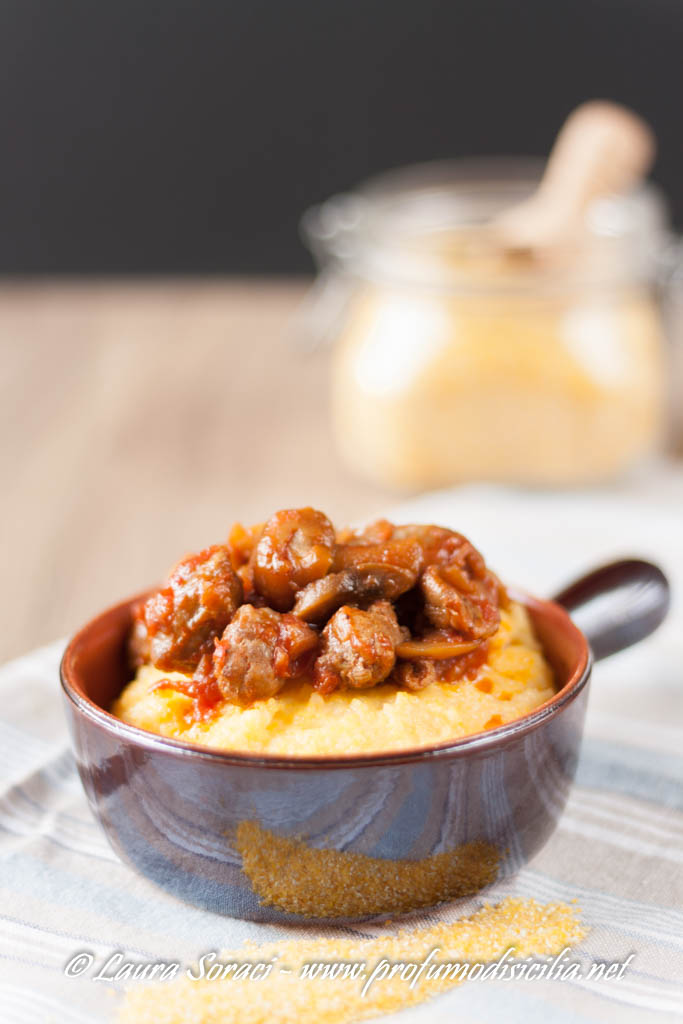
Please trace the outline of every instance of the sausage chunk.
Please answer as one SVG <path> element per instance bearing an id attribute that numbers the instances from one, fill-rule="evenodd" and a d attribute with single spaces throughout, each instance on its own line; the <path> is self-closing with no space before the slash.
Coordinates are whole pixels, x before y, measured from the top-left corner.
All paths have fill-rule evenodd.
<path id="1" fill-rule="evenodd" d="M 325 576 L 332 566 L 336 545 L 334 528 L 328 518 L 319 511 L 307 507 L 300 509 L 291 509 L 278 512 L 269 519 L 254 550 L 253 561 L 253 580 L 258 593 L 273 607 L 281 611 L 291 610 L 298 590 L 313 581 Z"/>
<path id="2" fill-rule="evenodd" d="M 140 621 L 145 626 L 151 661 L 162 670 L 190 673 L 196 668 L 203 654 L 210 654 L 213 649 L 213 640 L 222 633 L 242 600 L 242 586 L 232 567 L 228 549 L 217 544 L 181 561 L 172 572 L 163 588 L 147 600 L 141 612 Z M 135 642 L 139 650 L 141 644 L 141 625 L 137 623 Z"/>
<path id="3" fill-rule="evenodd" d="M 412 661 L 402 661 L 397 664 L 392 679 L 399 686 L 413 692 L 417 692 L 440 680 L 438 663 L 428 659 L 419 659 Z"/>
<path id="4" fill-rule="evenodd" d="M 362 689 L 375 686 L 388 677 L 394 666 L 396 658 L 395 649 L 404 635 L 390 603 L 384 600 L 375 602 L 367 611 L 346 605 L 338 609 L 324 628 L 321 638 L 321 652 L 315 663 L 314 674 L 314 686 L 319 692 L 328 693 L 339 687 L 344 688 Z"/>
<path id="5" fill-rule="evenodd" d="M 318 643 L 318 636 L 314 630 L 291 614 L 281 614 L 269 608 L 259 608 L 249 605 L 242 605 L 215 645 L 213 660 L 214 677 L 225 699 L 235 704 L 248 705 L 257 700 L 266 699 L 278 693 L 288 679 L 302 675 L 308 667 Z"/>
<path id="6" fill-rule="evenodd" d="M 420 582 L 425 604 L 425 613 L 430 622 L 439 628 L 455 630 L 465 639 L 484 639 L 495 633 L 499 625 L 500 584 L 495 575 L 488 570 L 482 556 L 467 539 L 455 533 L 443 543 L 438 552 L 435 563 L 425 569 Z"/>
<path id="7" fill-rule="evenodd" d="M 462 536 L 447 528 L 424 524 L 410 524 L 395 527 L 393 536 L 396 541 L 403 540 L 410 540 L 419 544 L 422 551 L 422 569 L 437 560 L 441 551 L 446 543 Z"/>
<path id="8" fill-rule="evenodd" d="M 434 683 L 442 681 L 452 683 L 474 676 L 485 662 L 488 655 L 488 644 L 483 642 L 478 644 L 471 651 L 446 659 L 420 658 L 408 661 L 399 660 L 393 673 L 391 681 L 410 691 L 419 691 Z"/>

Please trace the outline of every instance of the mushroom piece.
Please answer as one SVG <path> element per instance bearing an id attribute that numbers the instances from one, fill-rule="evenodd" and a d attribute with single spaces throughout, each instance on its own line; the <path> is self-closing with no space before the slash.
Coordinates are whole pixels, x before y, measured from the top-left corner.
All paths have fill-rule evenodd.
<path id="1" fill-rule="evenodd" d="M 345 604 L 365 605 L 379 599 L 394 600 L 412 588 L 416 581 L 416 574 L 409 569 L 397 566 L 369 563 L 360 568 L 333 573 L 311 583 L 298 592 L 292 613 L 304 621 L 316 624 L 324 623 L 338 608 Z"/>
<path id="2" fill-rule="evenodd" d="M 418 691 L 436 682 L 454 683 L 464 678 L 470 678 L 477 673 L 485 662 L 488 654 L 488 642 L 478 641 L 470 644 L 453 645 L 453 650 L 458 649 L 456 653 L 445 656 L 446 645 L 443 649 L 444 657 L 425 656 L 408 659 L 400 658 L 399 652 L 404 645 L 398 644 L 396 652 L 399 657 L 391 678 L 397 685 L 411 691 Z M 420 643 L 416 641 L 415 648 Z"/>
<path id="3" fill-rule="evenodd" d="M 423 550 L 419 542 L 413 537 L 390 539 L 381 543 L 355 537 L 348 542 L 337 546 L 333 567 L 334 572 L 349 569 L 362 569 L 369 565 L 382 565 L 402 568 L 413 573 L 416 580 L 424 564 Z"/>
<path id="4" fill-rule="evenodd" d="M 483 642 L 482 638 L 465 642 L 459 637 L 446 631 L 434 631 L 434 633 L 428 634 L 419 639 L 411 639 L 400 643 L 396 649 L 397 657 L 406 660 L 427 659 L 441 661 L 467 654 L 478 648 Z"/>

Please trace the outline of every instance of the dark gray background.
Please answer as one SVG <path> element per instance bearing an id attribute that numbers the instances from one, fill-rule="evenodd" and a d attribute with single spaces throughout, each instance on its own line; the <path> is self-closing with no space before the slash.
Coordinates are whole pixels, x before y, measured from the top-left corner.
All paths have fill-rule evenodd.
<path id="1" fill-rule="evenodd" d="M 546 152 L 565 113 L 586 97 L 610 97 L 634 106 L 654 124 L 661 146 L 655 177 L 669 193 L 677 223 L 683 223 L 683 1 L 672 0 L 234 0 L 6 0 L 0 7 L 0 272 L 297 272 L 311 266 L 296 232 L 300 212 L 308 205 L 385 167 L 442 156 Z"/>

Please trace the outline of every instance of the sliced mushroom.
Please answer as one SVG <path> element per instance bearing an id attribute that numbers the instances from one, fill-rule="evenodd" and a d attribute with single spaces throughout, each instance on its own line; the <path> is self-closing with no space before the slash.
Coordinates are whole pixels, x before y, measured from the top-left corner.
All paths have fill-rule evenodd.
<path id="1" fill-rule="evenodd" d="M 406 660 L 428 659 L 433 660 L 444 660 L 469 653 L 479 647 L 483 641 L 478 639 L 471 641 L 463 641 L 457 638 L 450 638 L 442 634 L 437 634 L 432 637 L 425 637 L 421 639 L 413 639 L 400 643 L 396 649 L 396 653 L 399 658 Z"/>
<path id="2" fill-rule="evenodd" d="M 407 537 L 399 539 L 391 539 L 381 542 L 370 542 L 355 538 L 347 543 L 338 545 L 335 554 L 333 571 L 341 571 L 347 569 L 360 569 L 370 565 L 379 565 L 399 567 L 411 571 L 416 579 L 425 564 L 421 545 L 415 538 Z"/>
<path id="3" fill-rule="evenodd" d="M 292 613 L 306 622 L 318 624 L 324 622 L 342 605 L 350 603 L 364 605 L 379 599 L 393 600 L 413 587 L 416 580 L 415 573 L 408 568 L 390 565 L 368 563 L 360 568 L 346 570 L 328 575 L 307 585 L 297 595 Z"/>
<path id="4" fill-rule="evenodd" d="M 463 678 L 471 678 L 485 662 L 488 654 L 488 645 L 487 641 L 458 644 L 453 644 L 453 654 L 448 656 L 429 655 L 407 658 L 401 655 L 401 648 L 416 649 L 420 646 L 420 640 L 413 643 L 397 645 L 396 654 L 398 659 L 391 678 L 397 685 L 411 691 L 418 691 L 436 682 L 454 683 Z M 429 641 L 425 638 L 423 651 L 427 649 Z M 434 644 L 432 650 L 439 650 L 438 644 Z M 445 655 L 446 645 L 444 641 L 443 651 Z"/>

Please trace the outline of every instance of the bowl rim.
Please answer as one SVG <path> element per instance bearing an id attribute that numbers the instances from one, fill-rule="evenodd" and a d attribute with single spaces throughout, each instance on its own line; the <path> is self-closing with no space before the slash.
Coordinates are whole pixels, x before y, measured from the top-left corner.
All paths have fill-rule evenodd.
<path id="1" fill-rule="evenodd" d="M 544 610 L 581 641 L 580 657 L 565 684 L 550 698 L 526 714 L 494 728 L 439 743 L 392 750 L 364 753 L 304 755 L 289 755 L 225 750 L 164 736 L 126 723 L 93 701 L 78 683 L 74 660 L 75 654 L 85 637 L 99 621 L 122 612 L 124 608 L 131 608 L 149 595 L 150 589 L 107 608 L 91 619 L 73 635 L 67 644 L 60 662 L 59 673 L 63 694 L 80 714 L 118 738 L 127 740 L 147 750 L 234 766 L 297 770 L 373 767 L 456 758 L 488 751 L 534 730 L 556 716 L 580 694 L 590 678 L 594 659 L 585 635 L 573 621 L 565 608 L 553 601 L 540 599 L 516 588 L 508 587 L 508 593 L 529 610 Z"/>

